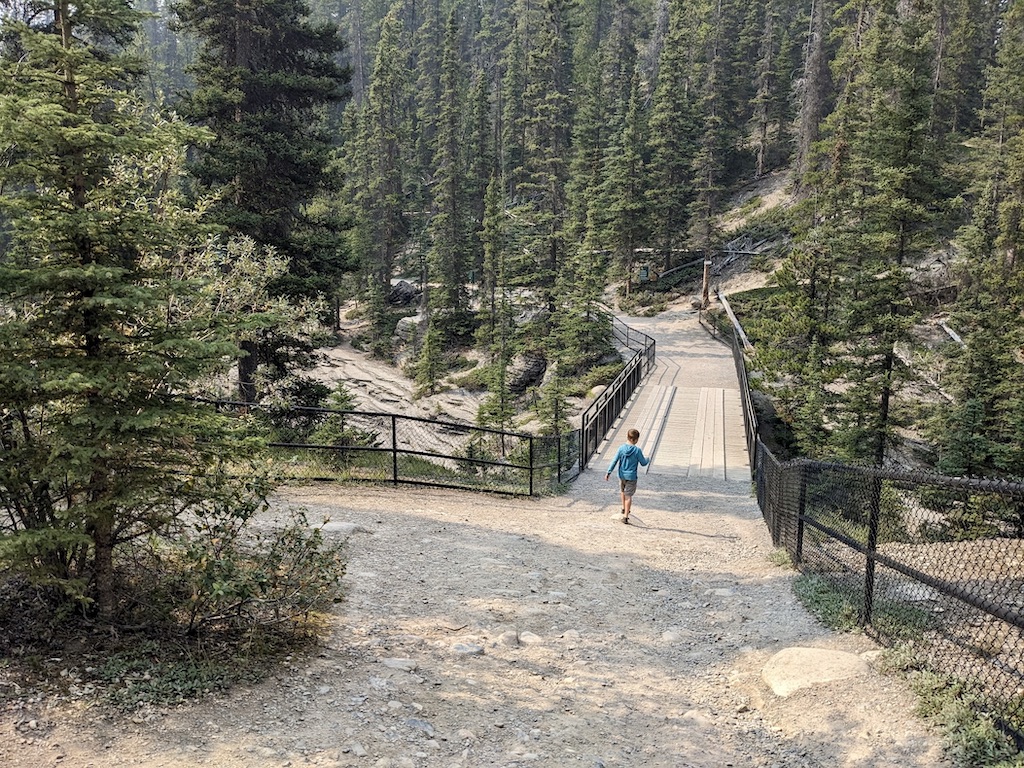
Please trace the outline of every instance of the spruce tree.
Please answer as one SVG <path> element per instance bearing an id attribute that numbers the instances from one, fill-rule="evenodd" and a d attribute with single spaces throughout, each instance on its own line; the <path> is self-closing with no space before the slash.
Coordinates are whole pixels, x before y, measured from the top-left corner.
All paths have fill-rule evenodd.
<path id="1" fill-rule="evenodd" d="M 396 263 L 410 232 L 406 206 L 406 162 L 411 148 L 409 143 L 410 127 L 408 105 L 409 74 L 402 55 L 402 25 L 397 11 L 392 11 L 384 18 L 366 104 L 353 116 L 358 125 L 348 153 L 349 163 L 348 194 L 354 205 L 353 250 L 360 262 L 366 302 L 372 330 L 371 348 L 379 355 L 389 354 L 391 326 L 387 302 Z"/>
<path id="2" fill-rule="evenodd" d="M 471 237 L 473 231 L 472 212 L 467 200 L 466 177 L 467 158 L 464 153 L 465 142 L 464 107 L 464 82 L 459 57 L 459 29 L 453 14 L 449 16 L 444 41 L 441 72 L 441 90 L 434 156 L 433 213 L 429 227 L 431 235 L 430 267 L 431 281 L 434 285 L 430 295 L 431 324 L 440 331 L 443 346 L 465 340 L 471 329 L 471 318 L 467 285 Z"/>
<path id="3" fill-rule="evenodd" d="M 212 129 L 216 140 L 201 153 L 193 173 L 211 190 L 221 192 L 212 216 L 231 231 L 244 234 L 287 255 L 293 250 L 293 234 L 304 205 L 320 188 L 332 141 L 318 117 L 322 108 L 342 98 L 348 74 L 334 62 L 343 45 L 333 27 L 309 23 L 307 6 L 300 0 L 252 0 L 242 5 L 222 0 L 183 0 L 174 7 L 182 27 L 200 39 L 201 51 L 192 69 L 197 85 L 181 102 L 181 112 L 192 121 Z"/>
<path id="4" fill-rule="evenodd" d="M 179 188 L 186 149 L 210 135 L 150 112 L 133 92 L 142 68 L 123 51 L 137 28 L 140 16 L 119 0 L 92 0 L 74 5 L 58 0 L 27 22 L 5 19 L 0 73 L 6 86 L 0 94 L 0 140 L 9 151 L 0 169 L 0 206 L 6 231 L 0 259 L 0 341 L 5 353 L 0 371 L 0 499 L 10 522 L 0 540 L 0 566 L 13 568 L 91 607 L 102 620 L 112 620 L 117 607 L 117 554 L 132 540 L 165 532 L 175 519 L 205 504 L 197 478 L 241 457 L 242 444 L 234 439 L 222 415 L 183 396 L 207 376 L 224 373 L 225 364 L 237 354 L 227 317 L 215 317 L 189 262 L 202 240 L 195 215 L 183 207 Z"/>
<path id="5" fill-rule="evenodd" d="M 571 80 L 568 52 L 572 46 L 569 30 L 568 3 L 563 0 L 554 0 L 538 7 L 528 3 L 522 5 L 520 24 L 529 44 L 526 51 L 528 77 L 524 88 L 523 149 L 523 175 L 515 193 L 520 199 L 516 215 L 524 221 L 523 236 L 531 273 L 527 278 L 535 293 L 538 306 L 550 315 L 556 308 L 555 287 L 566 254 L 564 229 L 566 210 L 565 185 L 567 176 L 571 122 L 569 91 Z"/>
<path id="6" fill-rule="evenodd" d="M 182 0 L 174 6 L 181 27 L 200 41 L 200 53 L 192 70 L 197 86 L 181 100 L 180 109 L 187 118 L 214 131 L 215 139 L 198 153 L 193 170 L 204 194 L 218 193 L 210 216 L 229 232 L 247 236 L 289 258 L 291 279 L 278 286 L 302 297 L 314 297 L 319 287 L 335 288 L 350 265 L 342 241 L 316 228 L 316 221 L 305 215 L 304 208 L 322 188 L 332 142 L 320 118 L 325 108 L 342 99 L 348 75 L 334 60 L 343 47 L 334 26 L 313 24 L 308 20 L 308 8 L 302 0 L 248 0 L 244 4 L 222 0 Z M 241 343 L 246 353 L 239 365 L 239 396 L 246 402 L 256 399 L 256 371 L 259 363 L 273 360 L 282 347 L 293 344 L 263 333 L 260 338 L 244 338 Z"/>
<path id="7" fill-rule="evenodd" d="M 839 202 L 838 239 L 851 249 L 845 252 L 844 305 L 840 341 L 845 347 L 845 387 L 835 435 L 841 455 L 882 465 L 897 422 L 892 407 L 895 395 L 908 375 L 896 357 L 897 345 L 905 342 L 915 314 L 908 298 L 907 269 L 917 263 L 935 242 L 933 215 L 942 158 L 928 126 L 932 94 L 928 73 L 933 54 L 926 31 L 927 16 L 889 0 L 882 0 L 872 10 L 868 29 L 863 36 L 865 48 L 860 74 L 851 80 L 848 94 L 864 120 L 850 139 L 846 190 L 855 197 L 849 202 Z"/>
<path id="8" fill-rule="evenodd" d="M 685 247 L 690 218 L 690 206 L 695 197 L 691 163 L 697 155 L 699 130 L 697 120 L 697 74 L 693 69 L 699 46 L 697 30 L 698 20 L 694 6 L 682 0 L 671 0 L 668 31 L 658 68 L 658 76 L 650 115 L 651 172 L 649 183 L 650 208 L 653 225 L 653 246 L 657 249 L 665 268 L 672 267 L 676 252 Z"/>
<path id="9" fill-rule="evenodd" d="M 939 453 L 939 467 L 945 471 L 968 474 L 1024 477 L 1024 438 L 1020 430 L 1024 408 L 1024 374 L 1019 358 L 1024 331 L 1021 314 L 1024 309 L 1024 277 L 1019 256 L 1024 238 L 1024 87 L 1024 6 L 1018 3 L 1008 8 L 1001 20 L 1000 44 L 994 63 L 987 74 L 984 115 L 986 129 L 978 139 L 970 171 L 977 181 L 970 191 L 973 202 L 972 220 L 958 232 L 958 243 L 965 256 L 962 275 L 964 285 L 951 321 L 961 330 L 965 346 L 957 349 L 944 383 L 956 401 L 940 415 L 934 437 Z"/>
<path id="10" fill-rule="evenodd" d="M 619 128 L 606 149 L 600 186 L 591 194 L 590 235 L 587 241 L 610 253 L 615 277 L 625 285 L 627 295 L 631 290 L 637 250 L 648 243 L 648 199 L 645 183 L 647 171 L 644 161 L 644 149 L 646 145 L 646 128 L 638 75 L 634 74 L 623 118 L 619 122 Z"/>

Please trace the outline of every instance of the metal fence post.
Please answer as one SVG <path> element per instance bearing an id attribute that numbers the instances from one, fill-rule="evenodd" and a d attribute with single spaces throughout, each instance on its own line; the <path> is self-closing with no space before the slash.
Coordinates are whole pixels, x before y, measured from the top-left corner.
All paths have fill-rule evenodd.
<path id="1" fill-rule="evenodd" d="M 802 560 L 802 555 L 804 531 L 804 517 L 806 506 L 807 484 L 807 475 L 809 468 L 801 465 L 800 470 L 798 505 L 796 522 L 797 520 L 796 541 L 795 546 L 794 565 L 798 567 Z"/>
<path id="2" fill-rule="evenodd" d="M 534 445 L 534 439 L 531 434 L 529 437 L 529 494 L 532 498 L 534 494 L 534 468 L 535 464 Z"/>
<path id="3" fill-rule="evenodd" d="M 398 464 L 397 433 L 397 415 L 391 414 L 392 448 L 393 480 L 393 485 L 397 485 L 399 477 Z"/>
<path id="4" fill-rule="evenodd" d="M 869 512 L 868 537 L 866 547 L 866 554 L 865 587 L 863 613 L 861 619 L 862 627 L 871 623 L 873 608 L 873 594 L 875 586 L 875 554 L 877 550 L 880 516 L 882 479 L 875 476 L 872 480 L 872 488 Z"/>

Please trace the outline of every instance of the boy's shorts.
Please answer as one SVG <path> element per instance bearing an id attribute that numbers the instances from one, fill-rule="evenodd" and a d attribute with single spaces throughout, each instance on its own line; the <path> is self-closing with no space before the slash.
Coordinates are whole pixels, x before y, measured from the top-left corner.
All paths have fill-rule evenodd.
<path id="1" fill-rule="evenodd" d="M 637 480 L 628 480 L 620 478 L 620 489 L 623 494 L 628 497 L 632 497 L 636 491 L 638 482 Z"/>

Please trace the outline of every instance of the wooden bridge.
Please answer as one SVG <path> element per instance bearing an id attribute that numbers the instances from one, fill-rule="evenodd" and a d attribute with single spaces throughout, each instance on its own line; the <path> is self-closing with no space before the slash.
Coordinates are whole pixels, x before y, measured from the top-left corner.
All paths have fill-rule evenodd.
<path id="1" fill-rule="evenodd" d="M 657 339 L 657 359 L 655 368 L 644 380 L 588 466 L 603 471 L 615 449 L 625 441 L 627 429 L 636 428 L 641 434 L 639 445 L 652 461 L 645 471 L 652 475 L 673 475 L 685 477 L 710 477 L 722 480 L 749 483 L 751 479 L 739 386 L 730 347 L 711 337 L 699 324 L 696 312 L 678 309 L 663 313 L 653 318 L 622 318 L 627 324 Z"/>

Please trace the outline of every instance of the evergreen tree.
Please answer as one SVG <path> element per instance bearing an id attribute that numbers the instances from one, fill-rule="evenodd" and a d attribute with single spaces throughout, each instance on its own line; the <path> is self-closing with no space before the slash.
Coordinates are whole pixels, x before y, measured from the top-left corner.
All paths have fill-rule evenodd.
<path id="1" fill-rule="evenodd" d="M 896 347 L 907 340 L 914 313 L 908 297 L 907 268 L 917 263 L 935 242 L 932 221 L 941 157 L 928 127 L 932 93 L 928 74 L 932 53 L 925 30 L 926 15 L 884 0 L 871 9 L 870 25 L 864 33 L 865 52 L 860 75 L 851 79 L 849 97 L 865 120 L 850 139 L 847 172 L 850 183 L 843 185 L 854 198 L 837 209 L 843 219 L 838 225 L 846 244 L 844 317 L 839 341 L 845 345 L 845 387 L 835 435 L 840 454 L 882 465 L 897 420 L 892 410 L 894 395 L 908 374 L 897 361 Z"/>
<path id="2" fill-rule="evenodd" d="M 653 246 L 657 249 L 666 268 L 673 266 L 675 254 L 684 247 L 690 219 L 690 206 L 695 196 L 691 165 L 697 153 L 698 124 L 697 120 L 698 78 L 692 64 L 698 56 L 697 7 L 682 0 L 671 0 L 669 25 L 658 68 L 658 79 L 651 108 L 650 127 L 651 146 L 650 207 L 653 225 Z"/>
<path id="3" fill-rule="evenodd" d="M 113 619 L 117 605 L 116 555 L 132 540 L 166 531 L 174 520 L 206 503 L 198 478 L 254 449 L 233 439 L 222 415 L 180 396 L 210 375 L 224 373 L 225 363 L 237 353 L 224 317 L 211 317 L 209 300 L 185 268 L 199 239 L 196 216 L 184 208 L 178 190 L 186 147 L 209 138 L 208 134 L 153 114 L 132 94 L 141 68 L 123 52 L 136 30 L 140 16 L 121 0 L 93 0 L 75 5 L 61 0 L 36 8 L 29 23 L 5 18 L 0 70 L 5 86 L 0 96 L 0 140 L 9 150 L 0 171 L 0 203 L 6 234 L 0 258 L 0 341 L 5 353 L 0 372 L 0 501 L 11 524 L 0 538 L 0 562 L 91 606 L 102 620 Z"/>
<path id="4" fill-rule="evenodd" d="M 537 304 L 550 315 L 556 308 L 555 286 L 566 253 L 564 228 L 566 209 L 565 191 L 571 124 L 569 89 L 571 82 L 568 52 L 571 46 L 568 23 L 568 3 L 563 0 L 554 0 L 542 5 L 523 4 L 520 21 L 529 46 L 526 50 L 528 76 L 523 96 L 524 110 L 523 133 L 523 179 L 515 190 L 520 201 L 516 215 L 524 221 L 524 246 L 531 262 L 528 280 L 536 293 Z"/>
<path id="5" fill-rule="evenodd" d="M 444 58 L 448 44 L 448 33 L 438 0 L 422 1 L 416 4 L 419 10 L 418 24 L 412 37 L 410 71 L 417 73 L 417 81 L 409 93 L 414 99 L 412 131 L 417 146 L 415 154 L 417 169 L 411 176 L 415 179 L 428 178 L 435 159 L 437 135 L 441 129 L 439 123 L 441 118 Z M 456 39 L 454 56 L 460 55 Z M 424 190 L 424 197 L 429 196 L 429 191 Z M 449 17 L 449 23 L 454 17 L 453 12 Z M 462 65 L 456 58 L 456 65 Z"/>
<path id="6" fill-rule="evenodd" d="M 592 208 L 590 219 L 592 230 L 589 242 L 609 251 L 618 274 L 625 284 L 627 295 L 631 289 L 637 250 L 648 242 L 647 211 L 648 200 L 644 183 L 646 172 L 643 155 L 646 142 L 646 135 L 638 75 L 632 77 L 633 84 L 626 107 L 625 117 L 618 132 L 607 147 L 603 177 L 600 186 L 592 195 Z"/>
<path id="7" fill-rule="evenodd" d="M 160 0 L 140 0 L 134 7 L 145 14 L 136 43 L 137 53 L 141 59 L 148 62 L 147 75 L 143 84 L 150 100 L 157 103 L 168 100 L 176 94 L 193 87 L 193 80 L 186 70 L 189 63 L 195 55 L 195 42 L 190 36 L 180 34 L 174 27 L 172 10 Z"/>
<path id="8" fill-rule="evenodd" d="M 487 383 L 489 394 L 478 410 L 477 420 L 481 425 L 507 429 L 515 412 L 515 405 L 508 384 L 508 366 L 513 356 L 514 343 L 513 308 L 510 298 L 509 277 L 505 268 L 506 240 L 501 190 L 497 179 L 492 179 L 487 189 L 482 236 L 484 251 L 484 263 L 480 294 L 481 298 L 480 317 L 477 333 L 478 344 L 483 347 L 488 356 L 490 375 Z"/>
<path id="9" fill-rule="evenodd" d="M 934 92 L 934 105 L 932 117 L 932 130 L 938 139 L 950 134 L 957 135 L 974 126 L 982 106 L 985 66 L 990 62 L 997 35 L 997 20 L 1002 3 L 997 0 L 935 0 L 932 12 L 933 16 L 934 56 L 932 81 Z"/>
<path id="10" fill-rule="evenodd" d="M 174 7 L 182 28 L 200 40 L 200 53 L 192 69 L 197 88 L 182 100 L 181 111 L 192 121 L 212 129 L 216 139 L 199 153 L 194 172 L 205 192 L 219 192 L 210 216 L 230 232 L 250 237 L 258 243 L 275 248 L 290 260 L 290 279 L 278 287 L 302 296 L 315 296 L 318 287 L 335 288 L 350 265 L 341 240 L 317 231 L 315 221 L 304 215 L 304 208 L 321 188 L 332 142 L 319 118 L 324 108 L 342 98 L 347 75 L 334 60 L 343 47 L 334 27 L 309 23 L 307 6 L 300 0 L 250 0 L 242 4 L 225 0 L 183 0 Z M 248 403 L 256 398 L 255 376 L 258 365 L 280 352 L 282 343 L 266 335 L 261 339 L 242 339 L 245 355 L 239 365 L 240 398 Z"/>
<path id="11" fill-rule="evenodd" d="M 438 383 L 443 377 L 446 372 L 445 353 L 445 334 L 440 325 L 435 319 L 431 318 L 428 322 L 416 364 L 416 382 L 426 391 L 430 393 L 436 392 Z"/>
<path id="12" fill-rule="evenodd" d="M 389 351 L 391 327 L 387 303 L 396 262 L 405 245 L 410 230 L 406 215 L 406 156 L 410 152 L 408 102 L 409 76 L 400 53 L 402 28 L 398 13 L 393 11 L 384 19 L 367 101 L 356 117 L 358 124 L 350 155 L 349 194 L 355 205 L 353 239 L 353 250 L 360 260 L 368 309 L 373 335 L 371 346 L 376 353 L 384 355 Z"/>
<path id="13" fill-rule="evenodd" d="M 483 247 L 483 262 L 480 285 L 480 305 L 477 335 L 477 345 L 492 353 L 502 336 L 500 304 L 504 303 L 507 277 L 504 267 L 505 238 L 501 189 L 497 178 L 492 178 L 485 195 L 485 210 L 482 225 L 481 239 Z"/>
<path id="14" fill-rule="evenodd" d="M 222 0 L 183 0 L 174 7 L 183 28 L 198 37 L 202 49 L 193 70 L 197 88 L 183 99 L 180 110 L 187 118 L 214 131 L 216 141 L 202 152 L 193 172 L 211 190 L 222 191 L 212 216 L 231 231 L 246 235 L 287 255 L 291 253 L 296 222 L 301 218 L 303 205 L 319 190 L 332 142 L 318 118 L 321 108 L 343 98 L 347 74 L 334 61 L 342 46 L 334 28 L 307 21 L 308 9 L 301 0 L 251 0 L 243 5 Z"/>
<path id="15" fill-rule="evenodd" d="M 795 114 L 790 95 L 794 86 L 793 74 L 800 64 L 795 58 L 796 48 L 793 37 L 793 27 L 799 16 L 796 6 L 784 7 L 775 0 L 767 0 L 764 6 L 762 24 L 754 72 L 753 93 L 749 105 L 751 109 L 750 132 L 753 137 L 754 164 L 754 177 L 759 177 L 772 170 L 788 158 L 793 139 L 792 130 Z"/>
<path id="16" fill-rule="evenodd" d="M 455 17 L 450 15 L 445 35 L 441 77 L 441 93 L 434 160 L 433 211 L 430 226 L 432 244 L 430 253 L 431 281 L 435 286 L 431 292 L 431 326 L 439 328 L 443 345 L 465 339 L 470 330 L 471 319 L 467 284 L 469 268 L 469 249 L 473 225 L 470 207 L 467 203 L 464 110 L 464 88 L 458 48 L 459 32 Z"/>
<path id="17" fill-rule="evenodd" d="M 844 459 L 882 464 L 899 418 L 893 409 L 895 397 L 908 373 L 898 361 L 897 348 L 906 343 L 915 313 L 909 299 L 908 272 L 936 242 L 933 222 L 942 158 L 927 125 L 932 106 L 926 14 L 888 0 L 871 0 L 847 7 L 844 41 L 837 60 L 842 90 L 837 108 L 826 123 L 827 135 L 821 146 L 822 171 L 808 173 L 804 184 L 815 193 L 806 205 L 812 219 L 780 277 L 779 314 L 766 324 L 773 342 L 766 356 L 777 365 L 775 379 L 785 382 L 785 410 L 804 448 Z"/>
<path id="18" fill-rule="evenodd" d="M 987 128 L 979 139 L 971 171 L 978 180 L 972 195 L 974 201 L 972 221 L 959 231 L 959 243 L 966 256 L 963 271 L 964 287 L 952 320 L 962 329 L 964 344 L 954 359 L 944 383 L 956 400 L 940 417 L 934 438 L 939 450 L 939 468 L 950 473 L 1024 477 L 1024 434 L 1020 430 L 1024 401 L 1021 396 L 1024 374 L 1019 358 L 1024 332 L 1021 314 L 1024 309 L 1024 278 L 1018 256 L 1024 239 L 1024 41 L 1024 6 L 1015 2 L 1001 18 L 1000 44 L 994 65 L 988 72 L 983 115 Z"/>
<path id="19" fill-rule="evenodd" d="M 820 137 L 820 126 L 831 104 L 832 83 L 829 65 L 830 60 L 828 43 L 832 10 L 832 0 L 813 0 L 810 10 L 808 26 L 803 47 L 802 75 L 795 85 L 796 98 L 795 157 L 792 176 L 797 187 L 809 180 L 809 174 L 817 168 L 814 159 L 814 148 Z"/>

